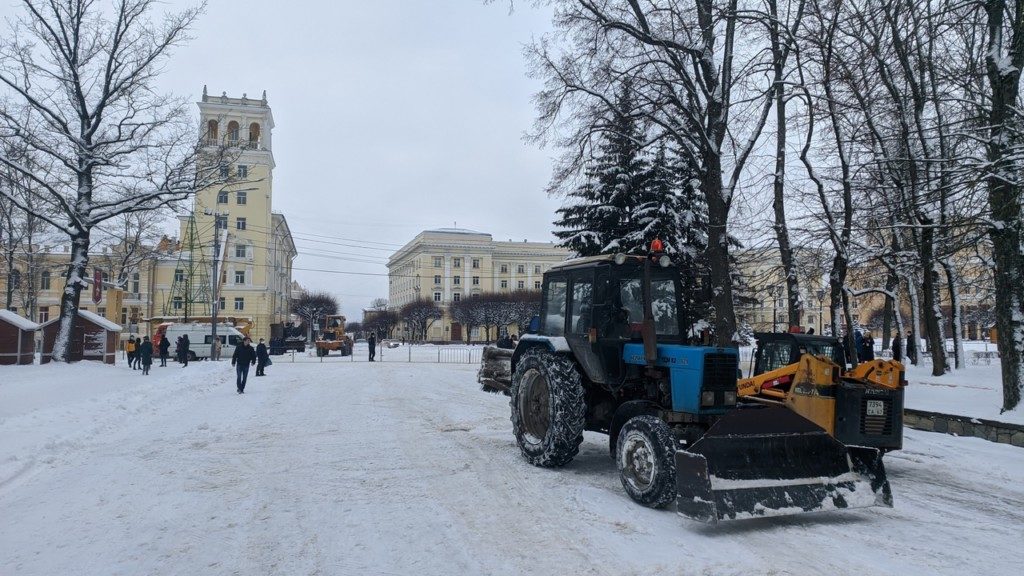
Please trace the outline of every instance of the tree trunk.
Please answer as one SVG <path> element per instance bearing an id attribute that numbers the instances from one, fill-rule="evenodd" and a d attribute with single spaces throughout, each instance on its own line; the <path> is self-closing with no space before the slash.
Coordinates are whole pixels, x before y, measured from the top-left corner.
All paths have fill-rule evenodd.
<path id="1" fill-rule="evenodd" d="M 59 327 L 53 347 L 51 360 L 55 362 L 70 362 L 70 354 L 71 338 L 79 307 L 81 292 L 85 285 L 89 260 L 90 235 L 88 230 L 81 230 L 71 238 L 72 249 L 71 254 L 71 261 L 65 279 L 65 287 L 61 298 Z"/>
<path id="2" fill-rule="evenodd" d="M 954 354 L 954 368 L 961 369 L 966 366 L 963 342 L 963 324 L 961 311 L 960 298 L 956 283 L 956 276 L 952 266 L 947 260 L 941 260 L 940 262 L 946 277 L 946 283 L 951 305 L 951 314 L 953 346 Z"/>
<path id="3" fill-rule="evenodd" d="M 940 307 L 940 302 L 938 296 L 938 274 L 934 257 L 934 231 L 931 226 L 932 222 L 927 220 L 922 222 L 923 226 L 921 233 L 921 250 L 920 254 L 923 280 L 922 284 L 925 326 L 933 367 L 932 372 L 933 376 L 941 376 L 947 372 L 943 316 Z"/>
<path id="4" fill-rule="evenodd" d="M 706 253 L 709 270 L 710 297 L 715 314 L 715 339 L 718 346 L 725 347 L 736 346 L 733 340 L 736 332 L 736 322 L 733 301 L 727 227 L 729 207 L 723 196 L 720 157 L 716 154 L 710 154 L 711 159 L 705 169 L 704 184 L 708 207 L 708 242 Z"/>
<path id="5" fill-rule="evenodd" d="M 991 90 L 991 108 L 988 119 L 989 137 L 986 150 L 989 167 L 987 178 L 989 203 L 992 225 L 989 232 L 992 241 L 995 266 L 995 312 L 1003 387 L 1003 411 L 1012 410 L 1020 403 L 1024 380 L 1022 357 L 1024 353 L 1024 255 L 1022 251 L 1022 227 L 1018 162 L 1014 158 L 1018 144 L 1015 107 L 1019 94 L 1021 69 L 1024 64 L 1024 8 L 1018 0 L 1011 27 L 1013 32 L 1008 51 L 1004 48 L 1004 19 L 1007 13 L 1006 0 L 985 0 L 988 28 L 988 45 L 985 53 L 987 73 Z"/>

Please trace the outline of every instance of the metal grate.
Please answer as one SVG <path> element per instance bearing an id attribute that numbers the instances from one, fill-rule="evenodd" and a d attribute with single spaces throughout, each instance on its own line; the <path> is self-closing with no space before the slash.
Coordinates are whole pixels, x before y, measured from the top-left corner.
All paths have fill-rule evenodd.
<path id="1" fill-rule="evenodd" d="M 704 356 L 704 364 L 703 389 L 707 390 L 718 389 L 734 389 L 736 385 L 738 365 L 738 356 L 734 354 L 709 353 Z"/>
<path id="2" fill-rule="evenodd" d="M 891 406 L 891 399 L 885 398 L 885 399 L 874 397 L 866 397 L 862 398 L 860 410 L 861 422 L 860 430 L 862 434 L 870 436 L 886 436 L 892 434 L 893 424 L 893 412 Z M 883 407 L 883 413 L 880 415 L 867 415 L 867 406 L 869 401 L 881 402 Z"/>

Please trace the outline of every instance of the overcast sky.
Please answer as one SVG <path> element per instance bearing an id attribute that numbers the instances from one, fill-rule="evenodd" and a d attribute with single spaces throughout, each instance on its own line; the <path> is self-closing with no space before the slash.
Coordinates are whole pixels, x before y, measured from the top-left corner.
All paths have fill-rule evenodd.
<path id="1" fill-rule="evenodd" d="M 167 90 L 199 100 L 204 83 L 212 95 L 259 97 L 265 89 L 274 115 L 274 209 L 285 213 L 300 248 L 294 278 L 310 289 L 323 289 L 338 295 L 349 320 L 357 320 L 372 298 L 387 296 L 386 257 L 422 230 L 455 225 L 491 233 L 497 239 L 548 241 L 558 201 L 543 193 L 551 171 L 552 150 L 539 150 L 521 140 L 535 113 L 530 98 L 540 85 L 527 77 L 521 46 L 550 29 L 550 13 L 518 3 L 511 15 L 506 4 L 484 5 L 481 0 L 402 0 L 260 1 L 212 0 L 194 32 L 195 39 L 174 54 L 161 81 Z M 325 235 L 377 244 L 376 249 L 311 242 Z M 368 276 L 306 271 L 302 268 L 380 274 Z M 174 0 L 166 5 L 173 10 L 190 4 Z M 337 258 L 370 259 L 374 263 L 354 262 Z M 342 252 L 327 259 L 317 254 Z"/>

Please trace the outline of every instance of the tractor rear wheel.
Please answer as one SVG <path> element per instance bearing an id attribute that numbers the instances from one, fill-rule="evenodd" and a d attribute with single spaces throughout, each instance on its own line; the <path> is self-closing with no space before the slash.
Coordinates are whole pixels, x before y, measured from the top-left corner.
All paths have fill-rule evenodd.
<path id="1" fill-rule="evenodd" d="M 586 408 L 585 395 L 581 377 L 573 361 L 566 356 L 555 354 L 540 348 L 536 348 L 526 351 L 518 362 L 513 377 L 510 391 L 511 417 L 514 435 L 523 454 L 532 465 L 544 467 L 558 467 L 569 463 L 579 451 L 585 420 Z"/>
<path id="2" fill-rule="evenodd" d="M 670 427 L 660 418 L 648 415 L 632 417 L 622 428 L 618 436 L 616 460 L 621 482 L 628 495 L 639 504 L 653 508 L 661 508 L 672 502 L 676 498 L 675 438 Z"/>

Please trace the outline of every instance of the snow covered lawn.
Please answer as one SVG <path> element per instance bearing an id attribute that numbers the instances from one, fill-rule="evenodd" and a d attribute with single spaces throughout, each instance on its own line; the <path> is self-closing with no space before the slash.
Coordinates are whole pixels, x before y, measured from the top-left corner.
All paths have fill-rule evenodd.
<path id="1" fill-rule="evenodd" d="M 561 471 L 531 468 L 520 457 L 511 437 L 507 398 L 478 392 L 474 366 L 303 360 L 294 364 L 276 359 L 266 378 L 251 378 L 245 396 L 235 394 L 232 368 L 225 362 L 158 368 L 147 378 L 128 369 L 85 363 L 0 369 L 0 575 L 213 574 L 417 574 L 743 574 L 1011 574 L 1024 565 L 1024 450 L 974 439 L 908 430 L 904 450 L 887 456 L 896 508 L 827 513 L 705 526 L 633 504 L 622 491 L 602 435 L 588 434 L 579 458 Z"/>

